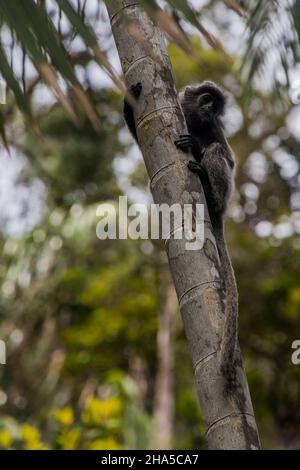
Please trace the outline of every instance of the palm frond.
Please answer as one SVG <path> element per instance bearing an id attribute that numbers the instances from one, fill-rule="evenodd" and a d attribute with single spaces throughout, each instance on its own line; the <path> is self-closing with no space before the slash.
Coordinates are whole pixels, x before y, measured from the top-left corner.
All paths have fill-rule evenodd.
<path id="1" fill-rule="evenodd" d="M 249 15 L 247 27 L 248 32 L 247 47 L 242 59 L 240 66 L 240 70 L 245 81 L 250 88 L 256 79 L 260 79 L 267 83 L 276 95 L 280 88 L 288 89 L 290 85 L 289 71 L 296 63 L 298 59 L 296 46 L 299 41 L 299 11 L 297 20 L 297 12 L 300 6 L 293 0 L 284 0 L 280 1 L 276 0 L 253 0 L 249 5 Z"/>
<path id="2" fill-rule="evenodd" d="M 1 33 L 10 31 L 14 47 L 16 42 L 23 52 L 22 67 L 22 90 L 14 73 L 13 55 L 11 51 L 11 59 L 9 64 L 6 49 L 0 50 L 0 73 L 6 82 L 9 89 L 13 92 L 18 106 L 26 116 L 32 118 L 29 100 L 26 95 L 25 63 L 27 59 L 33 64 L 44 81 L 53 91 L 55 95 L 73 121 L 78 124 L 76 113 L 68 97 L 60 85 L 60 80 L 64 81 L 67 87 L 73 89 L 79 103 L 86 113 L 95 129 L 99 129 L 99 120 L 96 112 L 93 108 L 89 97 L 82 88 L 77 79 L 73 63 L 64 45 L 63 39 L 60 34 L 60 23 L 55 26 L 51 18 L 51 10 L 48 9 L 46 0 L 42 1 L 30 0 L 12 0 L 0 2 Z M 73 26 L 78 34 L 77 28 L 79 20 L 81 25 L 80 33 L 83 34 L 90 29 L 84 22 L 84 12 L 86 1 L 78 3 L 79 9 L 74 11 Z M 101 66 L 105 66 L 100 58 L 99 62 Z M 68 6 L 70 2 L 66 1 L 64 7 Z"/>
<path id="3" fill-rule="evenodd" d="M 1 39 L 0 52 L 0 72 L 14 96 L 18 107 L 30 121 L 34 119 L 30 105 L 31 85 L 26 87 L 26 77 L 25 64 L 32 63 L 38 71 L 38 75 L 51 89 L 72 120 L 78 122 L 77 113 L 64 89 L 70 89 L 76 97 L 76 101 L 82 108 L 96 130 L 100 127 L 97 113 L 77 78 L 74 61 L 71 52 L 72 39 L 76 36 L 82 40 L 86 47 L 85 51 L 89 57 L 88 63 L 92 59 L 107 73 L 123 94 L 128 95 L 125 85 L 110 63 L 86 15 L 87 0 L 9 0 L 2 0 L 0 4 L 0 35 L 12 38 L 7 49 Z M 246 22 L 248 36 L 247 45 L 240 69 L 246 81 L 245 89 L 251 88 L 257 77 L 268 78 L 275 91 L 282 97 L 282 87 L 289 87 L 289 72 L 299 57 L 300 11 L 300 2 L 293 0 L 210 0 L 200 12 L 185 0 L 165 0 L 170 7 L 168 11 L 160 9 L 156 0 L 139 0 L 140 4 L 181 48 L 189 55 L 193 55 L 193 49 L 187 35 L 181 27 L 180 20 L 185 20 L 200 31 L 212 48 L 224 54 L 224 50 L 220 42 L 203 24 L 204 12 L 218 3 L 223 3 L 242 17 Z M 22 74 L 18 76 L 13 58 L 15 48 L 19 48 L 22 55 Z M 66 24 L 69 29 L 66 34 Z M 117 0 L 110 0 L 113 4 Z M 4 135 L 0 128 L 0 134 Z"/>

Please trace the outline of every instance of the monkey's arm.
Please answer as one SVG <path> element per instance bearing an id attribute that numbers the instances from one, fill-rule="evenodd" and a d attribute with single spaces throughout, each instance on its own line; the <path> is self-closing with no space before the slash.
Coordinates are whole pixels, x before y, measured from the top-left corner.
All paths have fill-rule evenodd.
<path id="1" fill-rule="evenodd" d="M 126 99 L 125 98 L 124 103 L 123 114 L 127 125 L 132 135 L 138 144 L 138 141 L 136 129 L 133 109 Z M 130 88 L 130 90 L 132 94 L 136 99 L 140 96 L 142 88 L 142 86 L 140 82 L 137 83 Z"/>

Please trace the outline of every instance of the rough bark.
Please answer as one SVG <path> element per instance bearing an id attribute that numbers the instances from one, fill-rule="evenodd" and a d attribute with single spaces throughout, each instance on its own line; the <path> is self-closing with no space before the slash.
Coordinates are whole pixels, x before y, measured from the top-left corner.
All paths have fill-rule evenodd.
<path id="1" fill-rule="evenodd" d="M 172 319 L 177 307 L 177 301 L 173 286 L 169 285 L 166 296 L 165 305 L 159 316 L 157 336 L 157 371 L 154 390 L 154 404 L 153 408 L 154 436 L 152 440 L 152 448 L 157 449 L 171 449 L 173 430 L 173 409 L 174 405 L 173 394 L 174 379 L 173 374 L 173 352 L 171 332 L 172 332 Z"/>
<path id="2" fill-rule="evenodd" d="M 127 87 L 141 81 L 143 90 L 135 109 L 135 118 L 139 142 L 150 179 L 150 186 L 155 203 L 171 205 L 175 203 L 185 204 L 190 203 L 205 204 L 205 241 L 202 249 L 195 251 L 186 250 L 186 240 L 168 239 L 166 247 L 170 268 L 178 298 L 186 335 L 194 369 L 198 396 L 207 427 L 206 436 L 209 449 L 260 449 L 260 444 L 247 382 L 240 355 L 238 371 L 238 386 L 236 392 L 229 396 L 224 393 L 225 385 L 220 369 L 218 353 L 220 346 L 224 316 L 224 294 L 222 290 L 219 273 L 219 259 L 203 192 L 198 177 L 190 172 L 187 167 L 188 157 L 176 149 L 173 142 L 181 134 L 187 133 L 185 120 L 178 99 L 170 63 L 163 34 L 134 0 L 113 1 L 106 3 Z"/>

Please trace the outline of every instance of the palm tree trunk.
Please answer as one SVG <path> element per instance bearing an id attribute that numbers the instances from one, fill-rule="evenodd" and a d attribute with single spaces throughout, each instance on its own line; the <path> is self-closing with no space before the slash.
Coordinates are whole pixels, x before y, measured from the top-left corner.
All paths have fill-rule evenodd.
<path id="1" fill-rule="evenodd" d="M 135 118 L 139 142 L 150 179 L 150 185 L 154 201 L 159 204 L 190 203 L 201 203 L 205 205 L 205 239 L 203 248 L 196 251 L 186 250 L 186 239 L 177 240 L 170 238 L 166 244 L 166 249 L 183 321 L 195 373 L 197 391 L 207 427 L 206 436 L 209 449 L 260 449 L 260 444 L 250 396 L 241 356 L 239 363 L 237 391 L 229 396 L 224 393 L 225 387 L 224 379 L 220 369 L 218 354 L 221 340 L 224 315 L 224 306 L 222 300 L 222 290 L 219 275 L 219 259 L 206 205 L 204 194 L 197 177 L 188 170 L 186 156 L 175 148 L 174 141 L 179 135 L 187 133 L 185 121 L 177 96 L 171 66 L 162 32 L 139 6 L 135 0 L 106 1 L 114 36 L 127 86 L 141 82 L 144 89 L 135 109 Z"/>

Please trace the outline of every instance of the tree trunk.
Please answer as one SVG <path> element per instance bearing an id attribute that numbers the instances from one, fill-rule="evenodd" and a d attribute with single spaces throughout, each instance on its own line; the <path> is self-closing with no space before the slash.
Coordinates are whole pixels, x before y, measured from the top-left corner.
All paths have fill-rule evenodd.
<path id="1" fill-rule="evenodd" d="M 203 192 L 198 177 L 187 169 L 188 157 L 174 147 L 174 141 L 179 135 L 187 133 L 186 123 L 177 96 L 171 66 L 162 32 L 139 6 L 135 0 L 106 1 L 114 36 L 127 86 L 140 82 L 144 88 L 135 108 L 135 119 L 140 146 L 150 179 L 150 186 L 155 203 L 160 204 L 205 204 L 205 239 L 203 249 L 192 251 L 186 249 L 186 239 L 177 240 L 170 238 L 166 244 L 168 259 L 179 303 L 195 374 L 197 391 L 207 427 L 206 436 L 209 449 L 260 449 L 260 444 L 247 382 L 240 356 L 238 371 L 238 386 L 236 392 L 229 396 L 224 393 L 225 388 L 224 377 L 220 371 L 219 352 L 224 316 L 223 294 L 219 274 L 219 259 Z"/>
<path id="2" fill-rule="evenodd" d="M 153 422 L 154 420 L 154 435 L 151 448 L 156 449 L 172 449 L 173 422 L 173 409 L 174 405 L 173 394 L 174 379 L 173 374 L 173 352 L 171 332 L 172 332 L 172 319 L 177 307 L 177 301 L 173 286 L 169 285 L 165 299 L 165 304 L 159 316 L 157 336 L 157 370 L 155 382 L 154 393 Z"/>

